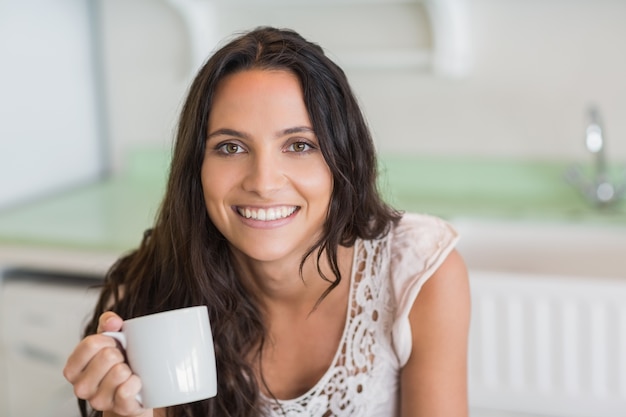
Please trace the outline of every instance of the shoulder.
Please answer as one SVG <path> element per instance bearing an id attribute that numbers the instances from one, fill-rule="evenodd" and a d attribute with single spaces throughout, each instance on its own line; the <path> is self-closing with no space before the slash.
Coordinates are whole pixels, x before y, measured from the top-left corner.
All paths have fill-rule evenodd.
<path id="1" fill-rule="evenodd" d="M 425 214 L 405 213 L 399 221 L 392 228 L 390 232 L 392 241 L 398 244 L 418 244 L 425 245 L 434 243 L 440 247 L 442 243 L 455 242 L 458 237 L 458 233 L 447 221 L 435 216 Z"/>
<path id="2" fill-rule="evenodd" d="M 399 305 L 401 314 L 395 324 L 394 341 L 402 367 L 401 378 L 401 415 L 467 415 L 467 354 L 471 304 L 468 272 L 464 261 L 455 248 L 458 235 L 451 226 L 439 219 L 422 219 L 410 229 L 421 231 L 419 235 L 429 235 L 425 240 L 412 236 L 409 240 L 423 240 L 412 245 L 418 245 L 421 255 L 413 256 L 413 261 L 404 264 L 407 287 L 412 289 Z"/>
<path id="3" fill-rule="evenodd" d="M 406 295 L 408 289 L 415 288 L 411 295 L 413 299 L 425 281 L 429 279 L 441 265 L 454 248 L 459 238 L 458 233 L 449 223 L 440 218 L 429 215 L 406 213 L 390 231 L 389 236 L 389 245 L 390 264 L 393 283 L 397 296 Z M 407 300 L 403 307 L 408 307 L 407 303 L 412 304 L 412 300 Z"/>
<path id="4" fill-rule="evenodd" d="M 409 317 L 425 284 L 436 276 L 444 274 L 448 275 L 465 274 L 463 261 L 454 249 L 459 237 L 457 233 L 449 223 L 442 219 L 433 216 L 409 213 L 404 215 L 402 219 L 390 230 L 389 239 L 390 272 L 391 284 L 395 300 L 395 316 L 393 332 L 394 343 L 400 364 L 406 363 L 412 348 L 412 328 Z"/>
<path id="5" fill-rule="evenodd" d="M 468 315 L 469 305 L 469 282 L 467 269 L 464 260 L 454 248 L 446 257 L 423 286 L 417 299 L 411 307 L 410 317 L 413 339 L 422 339 L 416 336 L 425 324 L 431 324 L 431 320 L 436 317 L 466 319 Z"/>

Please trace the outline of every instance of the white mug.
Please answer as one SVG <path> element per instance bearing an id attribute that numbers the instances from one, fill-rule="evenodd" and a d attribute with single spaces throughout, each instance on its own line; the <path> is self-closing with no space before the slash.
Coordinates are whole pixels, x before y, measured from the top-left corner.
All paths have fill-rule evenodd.
<path id="1" fill-rule="evenodd" d="M 131 370 L 141 378 L 142 388 L 137 399 L 146 408 L 160 408 L 197 401 L 213 397 L 217 394 L 216 367 L 213 340 L 206 306 L 198 306 L 162 312 L 130 319 L 125 321 L 120 332 L 104 332 L 103 334 L 115 338 L 123 346 Z"/>

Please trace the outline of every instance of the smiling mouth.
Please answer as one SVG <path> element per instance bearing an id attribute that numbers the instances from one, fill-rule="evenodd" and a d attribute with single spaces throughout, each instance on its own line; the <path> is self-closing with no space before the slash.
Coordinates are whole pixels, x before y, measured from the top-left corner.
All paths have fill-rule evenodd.
<path id="1" fill-rule="evenodd" d="M 291 216 L 294 212 L 298 210 L 298 206 L 281 206 L 277 207 L 273 207 L 265 209 L 261 208 L 237 207 L 236 209 L 239 214 L 243 217 L 250 219 L 262 221 L 270 221 L 282 219 Z"/>

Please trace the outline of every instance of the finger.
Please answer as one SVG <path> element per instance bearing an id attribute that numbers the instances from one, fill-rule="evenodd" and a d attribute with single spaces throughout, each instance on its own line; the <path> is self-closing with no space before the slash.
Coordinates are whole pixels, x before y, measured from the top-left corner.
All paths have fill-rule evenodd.
<path id="1" fill-rule="evenodd" d="M 134 385 L 127 385 L 128 380 L 133 377 L 131 370 L 126 364 L 119 363 L 109 369 L 97 388 L 87 399 L 93 408 L 103 411 L 112 410 L 119 414 L 126 415 L 141 409 L 140 405 L 134 397 L 139 392 L 140 386 L 134 392 L 127 392 L 134 389 Z M 124 394 L 120 397 L 120 391 Z"/>
<path id="2" fill-rule="evenodd" d="M 83 372 L 79 374 L 75 381 L 73 382 L 75 395 L 79 398 L 90 400 L 97 395 L 100 390 L 111 386 L 111 382 L 107 385 L 103 385 L 107 377 L 113 369 L 120 371 L 127 367 L 126 377 L 130 376 L 130 370 L 124 361 L 123 353 L 118 349 L 109 347 L 101 350 L 89 363 Z M 114 389 L 110 387 L 110 393 L 109 397 L 112 397 Z M 118 376 L 118 382 L 123 381 Z"/>
<path id="3" fill-rule="evenodd" d="M 119 414 L 123 414 L 127 415 L 132 414 L 136 414 L 144 410 L 143 406 L 137 400 L 138 393 L 140 392 L 142 386 L 140 378 L 135 374 L 131 374 L 131 376 L 124 382 L 118 386 L 115 393 L 114 402 L 115 404 L 114 411 Z"/>
<path id="4" fill-rule="evenodd" d="M 121 329 L 123 323 L 123 319 L 118 315 L 111 311 L 107 311 L 100 316 L 97 331 L 99 333 L 106 331 L 117 331 Z"/>
<path id="5" fill-rule="evenodd" d="M 76 347 L 69 357 L 63 370 L 64 377 L 71 383 L 75 383 L 88 366 L 100 351 L 109 348 L 114 348 L 119 351 L 117 347 L 117 342 L 111 337 L 100 335 L 91 335 L 84 338 Z M 119 352 L 119 355 L 123 358 L 123 354 Z"/>

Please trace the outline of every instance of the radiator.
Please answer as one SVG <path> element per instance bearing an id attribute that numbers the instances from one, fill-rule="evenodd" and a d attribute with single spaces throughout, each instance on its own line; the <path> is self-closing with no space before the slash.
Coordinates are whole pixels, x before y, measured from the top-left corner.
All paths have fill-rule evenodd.
<path id="1" fill-rule="evenodd" d="M 474 407 L 549 416 L 570 417 L 626 417 L 626 279 L 598 279 L 470 271 L 472 298 L 472 321 L 470 333 L 469 364 L 469 385 L 470 405 Z"/>

